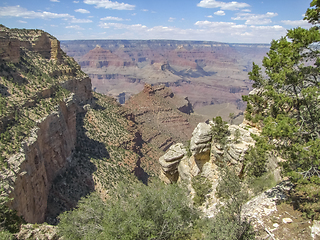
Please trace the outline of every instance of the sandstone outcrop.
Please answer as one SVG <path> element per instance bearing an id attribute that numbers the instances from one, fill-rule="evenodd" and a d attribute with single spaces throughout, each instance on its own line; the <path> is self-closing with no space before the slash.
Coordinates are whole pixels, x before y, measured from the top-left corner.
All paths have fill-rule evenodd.
<path id="1" fill-rule="evenodd" d="M 171 146 L 168 150 L 163 156 L 159 158 L 159 162 L 162 168 L 162 170 L 160 178 L 167 182 L 168 183 L 173 181 L 177 181 L 178 179 L 177 177 L 179 176 L 178 171 L 178 164 L 179 164 L 181 160 L 187 152 L 182 143 L 178 143 L 176 144 Z M 167 181 L 167 177 L 169 180 L 171 181 Z"/>
<path id="2" fill-rule="evenodd" d="M 31 51 L 37 52 L 41 54 L 44 58 L 48 59 L 61 60 L 61 53 L 60 42 L 49 34 L 41 30 L 34 30 L 31 34 L 28 31 L 9 29 L 2 25 L 0 27 L 0 58 L 7 61 L 11 61 L 16 63 L 20 61 L 20 48 L 25 48 Z"/>
<path id="3" fill-rule="evenodd" d="M 59 236 L 58 231 L 56 226 L 48 225 L 43 225 L 35 226 L 32 224 L 25 224 L 21 226 L 21 230 L 20 231 L 16 236 L 18 240 L 32 239 L 43 240 L 59 240 L 63 238 Z"/>
<path id="4" fill-rule="evenodd" d="M 15 63 L 19 61 L 20 59 L 20 43 L 18 39 L 12 38 L 9 37 L 7 32 L 2 29 L 4 28 L 0 26 L 1 29 L 0 34 L 0 58 L 7 61 L 11 61 Z"/>
<path id="5" fill-rule="evenodd" d="M 181 144 L 174 145 L 174 149 L 184 149 L 180 151 L 174 151 L 170 148 L 159 160 L 162 170 L 160 177 L 164 182 L 169 183 L 180 181 L 186 183 L 192 195 L 196 193 L 191 184 L 193 177 L 200 175 L 209 180 L 212 184 L 212 190 L 208 195 L 206 205 L 207 207 L 205 211 L 208 215 L 213 214 L 217 200 L 215 194 L 216 188 L 219 182 L 219 167 L 222 163 L 233 167 L 239 176 L 242 172 L 244 157 L 250 146 L 254 146 L 255 142 L 250 135 L 251 133 L 255 134 L 259 134 L 259 130 L 243 124 L 239 125 L 228 125 L 229 135 L 225 146 L 221 146 L 219 143 L 215 142 L 211 128 L 214 123 L 210 121 L 209 123 L 200 122 L 193 131 L 189 146 L 185 147 Z M 280 160 L 276 157 L 270 155 L 268 163 L 268 169 L 274 173 L 276 181 L 280 181 L 279 168 L 277 164 Z M 176 158 L 172 157 L 172 161 L 168 156 L 177 156 Z"/>
<path id="6" fill-rule="evenodd" d="M 189 156 L 186 155 L 179 158 L 181 161 L 177 167 L 179 176 L 176 176 L 175 179 L 181 178 L 181 180 L 190 180 L 190 177 L 200 174 L 204 174 L 212 179 L 217 179 L 216 173 L 213 170 L 217 169 L 219 164 L 223 162 L 227 163 L 229 165 L 233 165 L 237 170 L 239 175 L 242 169 L 244 156 L 250 146 L 254 146 L 255 142 L 250 135 L 252 133 L 259 134 L 258 130 L 251 128 L 245 130 L 245 125 L 238 126 L 236 125 L 229 125 L 228 129 L 230 133 L 228 137 L 227 143 L 224 148 L 219 144 L 214 141 L 213 135 L 211 129 L 212 122 L 206 123 L 201 122 L 197 125 L 192 134 L 189 149 Z M 211 178 L 209 174 L 213 174 Z M 235 138 L 239 135 L 238 139 Z"/>

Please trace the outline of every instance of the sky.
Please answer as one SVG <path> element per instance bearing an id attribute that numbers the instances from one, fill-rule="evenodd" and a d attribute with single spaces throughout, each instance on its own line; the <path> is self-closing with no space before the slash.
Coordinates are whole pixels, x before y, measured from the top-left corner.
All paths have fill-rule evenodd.
<path id="1" fill-rule="evenodd" d="M 278 39 L 286 34 L 287 29 L 298 27 L 310 28 L 310 24 L 303 20 L 303 16 L 310 4 L 311 0 L 246 0 L 240 1 L 216 0 L 94 0 L 2 0 L 0 4 L 0 23 L 10 28 L 42 29 L 61 40 L 94 39 L 141 39 L 145 40 L 152 39 L 193 40 L 226 42 L 231 43 L 269 43 L 274 39 Z"/>

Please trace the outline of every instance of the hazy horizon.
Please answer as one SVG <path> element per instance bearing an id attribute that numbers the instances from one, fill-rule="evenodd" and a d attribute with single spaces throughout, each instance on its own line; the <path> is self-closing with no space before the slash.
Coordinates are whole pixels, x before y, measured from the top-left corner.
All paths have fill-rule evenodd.
<path id="1" fill-rule="evenodd" d="M 303 16 L 311 1 L 301 0 L 283 0 L 279 1 L 271 0 L 266 1 L 246 0 L 239 2 L 235 1 L 199 0 L 160 0 L 120 0 L 120 2 L 112 0 L 56 0 L 34 1 L 12 0 L 0 2 L 0 23 L 10 28 L 24 28 L 41 29 L 48 32 L 61 40 L 98 40 L 121 39 L 140 40 L 167 39 L 171 40 L 210 41 L 228 43 L 269 44 L 272 39 L 277 39 L 285 35 L 287 29 L 299 26 L 309 28 L 310 24 L 302 20 Z"/>

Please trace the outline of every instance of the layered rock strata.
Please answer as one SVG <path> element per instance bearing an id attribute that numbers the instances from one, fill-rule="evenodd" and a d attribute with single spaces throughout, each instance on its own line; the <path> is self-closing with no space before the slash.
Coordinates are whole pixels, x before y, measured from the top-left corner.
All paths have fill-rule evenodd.
<path id="1" fill-rule="evenodd" d="M 85 111 L 82 107 L 92 101 L 91 81 L 80 69 L 76 62 L 65 55 L 60 48 L 60 42 L 51 35 L 40 30 L 26 30 L 10 29 L 0 25 L 0 82 L 1 90 L 0 94 L 1 106 L 0 124 L 1 142 L 1 164 L 0 185 L 2 189 L 2 194 L 6 194 L 13 199 L 9 204 L 21 216 L 29 223 L 40 223 L 45 221 L 49 191 L 56 177 L 63 172 L 72 163 L 77 139 L 77 114 Z"/>
<path id="2" fill-rule="evenodd" d="M 61 60 L 61 53 L 60 42 L 49 34 L 41 30 L 34 30 L 30 35 L 30 32 L 24 32 L 23 30 L 19 30 L 9 29 L 2 25 L 0 27 L 0 59 L 17 63 L 20 59 L 20 48 L 25 48 L 31 51 L 37 52 L 41 54 L 44 58 L 48 59 Z"/>
<path id="3" fill-rule="evenodd" d="M 171 90 L 163 85 L 158 85 L 154 86 L 147 84 L 144 87 L 143 91 L 138 94 L 133 96 L 126 102 L 124 106 L 135 114 L 135 120 L 139 125 L 143 139 L 146 142 L 156 146 L 162 150 L 165 151 L 172 145 L 178 142 L 186 142 L 191 136 L 192 131 L 198 122 L 204 120 L 200 116 L 192 115 L 193 109 L 188 99 L 175 95 Z"/>
<path id="4" fill-rule="evenodd" d="M 10 193 L 10 197 L 14 199 L 11 203 L 11 207 L 17 211 L 18 215 L 23 216 L 26 221 L 30 223 L 40 223 L 45 221 L 45 216 L 49 191 L 56 176 L 65 170 L 67 166 L 71 163 L 77 137 L 76 124 L 76 116 L 79 111 L 83 111 L 79 104 L 90 100 L 90 92 L 83 91 L 77 91 L 77 94 L 73 94 L 64 102 L 60 103 L 56 110 L 43 119 L 37 122 L 37 127 L 32 130 L 32 134 L 27 140 L 23 142 L 19 153 L 12 156 L 8 161 L 10 168 L 3 176 L 7 176 L 3 179 L 5 190 Z M 86 80 L 82 81 L 76 80 L 69 83 L 63 83 L 66 85 L 72 86 L 76 81 L 78 89 L 90 89 L 90 81 Z"/>

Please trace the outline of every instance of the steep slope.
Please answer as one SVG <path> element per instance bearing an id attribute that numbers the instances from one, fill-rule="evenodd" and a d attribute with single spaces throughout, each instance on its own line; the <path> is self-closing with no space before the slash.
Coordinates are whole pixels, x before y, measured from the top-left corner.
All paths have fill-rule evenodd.
<path id="1" fill-rule="evenodd" d="M 56 218 L 60 213 L 75 207 L 80 198 L 93 191 L 97 191 L 102 197 L 106 197 L 110 188 L 112 188 L 121 180 L 125 180 L 129 182 L 138 179 L 148 184 L 148 177 L 159 174 L 159 166 L 153 157 L 161 154 L 158 150 L 151 147 L 143 141 L 139 130 L 132 114 L 127 112 L 114 98 L 94 93 L 94 104 L 85 106 L 86 112 L 77 113 L 77 138 L 75 147 L 75 151 L 72 158 L 72 162 L 64 172 L 55 178 L 48 199 L 48 207 L 46 213 L 46 221 L 53 224 L 57 223 Z"/>
<path id="2" fill-rule="evenodd" d="M 203 120 L 202 117 L 191 114 L 193 110 L 191 105 L 187 98 L 183 98 L 175 95 L 171 90 L 163 85 L 153 86 L 146 84 L 142 92 L 133 96 L 126 102 L 125 107 L 131 110 L 135 116 L 135 120 L 139 125 L 144 141 L 164 151 L 165 151 L 173 144 L 180 141 L 185 142 L 189 140 L 193 129 L 199 121 Z"/>
<path id="3" fill-rule="evenodd" d="M 76 113 L 82 111 L 81 106 L 92 99 L 90 79 L 82 72 L 76 62 L 61 51 L 58 40 L 41 30 L 23 30 L 11 29 L 1 26 L 1 40 L 0 78 L 1 93 L 0 98 L 1 106 L 0 125 L 1 141 L 0 145 L 1 151 L 1 188 L 14 199 L 11 203 L 11 207 L 17 210 L 18 214 L 23 216 L 27 222 L 44 222 L 49 190 L 55 177 L 67 167 L 75 148 L 76 136 Z"/>
<path id="4" fill-rule="evenodd" d="M 45 221 L 53 224 L 57 223 L 56 217 L 62 212 L 74 208 L 80 198 L 93 191 L 97 191 L 103 196 L 108 195 L 108 189 L 112 188 L 119 180 L 136 181 L 137 178 L 147 183 L 149 177 L 159 172 L 159 165 L 153 160 L 152 156 L 159 156 L 160 150 L 154 148 L 143 141 L 133 115 L 119 104 L 113 98 L 91 93 L 91 79 L 80 70 L 80 66 L 60 49 L 58 40 L 49 34 L 39 30 L 25 30 L 11 29 L 1 26 L 0 39 L 0 126 L 1 170 L 0 177 L 1 193 L 14 199 L 7 204 L 12 208 L 29 223 L 41 223 Z"/>

